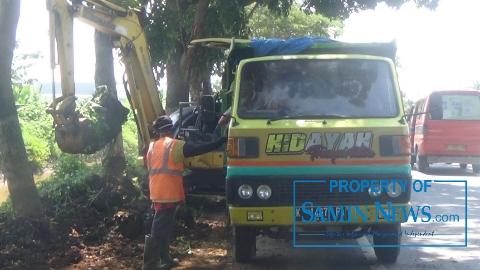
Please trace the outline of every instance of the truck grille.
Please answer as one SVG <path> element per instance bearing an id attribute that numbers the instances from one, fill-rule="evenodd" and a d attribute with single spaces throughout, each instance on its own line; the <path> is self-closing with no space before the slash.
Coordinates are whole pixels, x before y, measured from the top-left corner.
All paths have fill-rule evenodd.
<path id="1" fill-rule="evenodd" d="M 301 182 L 295 183 L 295 198 L 297 206 L 298 206 L 307 201 L 317 205 L 356 204 L 371 203 L 372 199 L 367 194 L 358 192 L 356 193 L 352 193 L 338 192 L 338 189 L 334 189 L 330 193 L 330 184 L 328 180 L 326 183 L 310 182 L 311 183 Z M 280 204 L 285 204 L 292 205 L 294 196 L 293 188 L 294 182 L 293 180 L 283 180 L 279 181 L 277 189 L 279 193 L 278 200 Z"/>
<path id="2" fill-rule="evenodd" d="M 411 180 L 411 178 L 405 175 L 371 176 L 353 176 L 339 177 L 338 175 L 334 177 L 327 176 L 311 180 L 325 179 L 326 182 L 320 183 L 318 182 L 295 182 L 295 194 L 296 205 L 299 206 L 306 202 L 312 202 L 314 206 L 333 205 L 347 205 L 370 204 L 374 202 L 378 202 L 382 203 L 387 202 L 408 202 L 410 198 L 410 187 L 407 188 L 407 192 L 396 198 L 391 198 L 384 193 L 378 198 L 374 199 L 369 195 L 367 189 L 363 192 L 338 192 L 338 189 L 334 189 L 330 193 L 330 179 L 339 179 L 348 181 L 365 179 L 386 180 L 390 179 L 401 180 Z M 237 177 L 227 179 L 227 200 L 229 204 L 251 206 L 293 206 L 294 195 L 293 184 L 298 178 L 288 177 L 274 177 L 267 176 L 263 177 Z M 256 189 L 263 184 L 269 185 L 272 190 L 272 196 L 267 200 L 260 200 L 256 194 Z M 253 196 L 247 200 L 241 199 L 238 195 L 238 188 L 243 184 L 249 184 L 253 190 Z M 301 181 L 310 179 L 304 177 Z"/>

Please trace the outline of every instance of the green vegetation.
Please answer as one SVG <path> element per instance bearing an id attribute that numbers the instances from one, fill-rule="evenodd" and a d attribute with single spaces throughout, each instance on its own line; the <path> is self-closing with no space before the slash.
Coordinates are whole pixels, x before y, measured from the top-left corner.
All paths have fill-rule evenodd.
<path id="1" fill-rule="evenodd" d="M 147 198 L 139 191 L 143 188 L 140 182 L 146 170 L 136 164 L 138 149 L 137 127 L 131 110 L 128 115 L 128 120 L 123 124 L 122 129 L 127 166 L 124 174 L 126 178 L 114 183 L 119 186 L 124 186 L 124 190 L 112 192 L 113 188 L 108 188 L 101 162 L 106 150 L 102 149 L 93 155 L 75 155 L 62 153 L 56 144 L 54 136 L 53 118 L 45 112 L 50 102 L 41 96 L 40 90 L 36 85 L 36 80 L 26 76 L 27 70 L 30 66 L 29 61 L 33 58 L 37 59 L 41 56 L 36 55 L 20 55 L 15 58 L 12 73 L 14 95 L 20 122 L 29 160 L 34 173 L 40 174 L 47 169 L 52 169 L 53 173 L 46 179 L 36 184 L 47 216 L 54 217 L 61 215 L 67 215 L 72 211 L 76 211 L 74 206 L 81 200 L 87 199 L 88 205 L 98 210 L 103 210 L 110 214 L 118 208 Z M 0 205 L 0 219 L 8 218 L 13 220 L 19 216 L 13 211 L 10 197 Z M 77 107 L 82 109 L 87 102 L 92 102 L 91 98 L 77 100 Z M 122 104 L 129 109 L 128 101 L 124 100 Z M 95 113 L 84 109 L 84 113 L 88 115 Z M 111 196 L 116 193 L 120 196 Z"/>
<path id="2" fill-rule="evenodd" d="M 27 76 L 27 71 L 32 65 L 32 61 L 39 59 L 41 55 L 36 54 L 20 54 L 15 56 L 12 70 L 13 92 L 28 157 L 33 173 L 40 174 L 46 169 L 53 169 L 54 173 L 48 179 L 37 184 L 40 196 L 47 200 L 60 210 L 67 204 L 79 196 L 86 196 L 91 197 L 97 195 L 98 189 L 92 189 L 88 181 L 94 174 L 96 179 L 103 177 L 103 169 L 101 165 L 101 160 L 104 154 L 104 149 L 92 155 L 74 155 L 62 153 L 56 144 L 52 117 L 45 112 L 50 102 L 40 95 L 40 88 L 36 86 L 36 80 Z M 125 152 L 128 164 L 125 173 L 127 177 L 137 182 L 146 171 L 136 165 L 137 151 L 138 147 L 137 128 L 131 111 L 128 120 L 123 126 L 122 133 L 124 140 Z M 0 212 L 13 217 L 11 201 L 7 199 L 0 207 Z M 77 107 L 80 108 L 92 99 L 87 99 L 78 100 Z M 129 107 L 128 102 L 123 102 L 124 107 Z"/>
<path id="3" fill-rule="evenodd" d="M 13 62 L 12 73 L 13 91 L 23 135 L 30 163 L 35 173 L 39 173 L 42 170 L 53 165 L 60 158 L 61 152 L 55 142 L 53 124 L 53 118 L 45 112 L 49 104 L 47 100 L 41 96 L 39 87 L 37 87 L 37 80 L 28 76 L 28 69 L 42 56 L 37 53 L 30 54 L 20 54 L 16 55 Z M 128 120 L 123 126 L 123 136 L 125 140 L 126 150 L 126 154 L 129 155 L 130 161 L 137 158 L 132 156 L 137 154 L 137 129 L 131 111 L 128 116 Z M 88 103 L 95 102 L 100 103 L 100 101 L 94 99 L 87 98 L 78 100 L 77 107 L 82 108 L 81 112 L 93 119 L 96 119 L 92 115 L 99 112 L 93 110 L 91 106 L 84 106 Z M 98 153 L 84 157 L 88 162 L 92 162 L 100 160 L 103 150 Z M 129 108 L 128 102 L 123 102 L 123 106 Z M 104 128 L 100 127 L 94 126 L 97 128 Z"/>
<path id="4" fill-rule="evenodd" d="M 247 11 L 252 15 L 249 21 L 248 26 L 250 30 L 250 36 L 257 38 L 279 38 L 283 39 L 296 38 L 307 36 L 337 38 L 343 31 L 343 23 L 339 20 L 331 20 L 319 14 L 307 14 L 301 10 L 301 6 L 297 3 L 291 6 L 288 17 L 276 15 L 274 11 L 270 10 L 265 6 L 258 7 L 254 10 L 255 6 L 247 7 Z"/>
<path id="5" fill-rule="evenodd" d="M 13 93 L 19 117 L 23 137 L 25 141 L 25 145 L 32 169 L 37 172 L 46 166 L 49 161 L 56 157 L 59 153 L 55 147 L 54 142 L 54 136 L 51 118 L 45 112 L 48 102 L 41 98 L 40 90 L 36 85 L 36 80 L 27 76 L 27 70 L 42 56 L 38 53 L 32 53 L 30 54 L 17 54 L 14 58 L 12 66 L 12 83 Z"/>
<path id="6" fill-rule="evenodd" d="M 26 149 L 32 169 L 37 172 L 46 167 L 49 162 L 57 157 L 60 152 L 55 146 L 54 135 L 51 117 L 45 113 L 45 109 L 48 103 L 40 97 L 40 90 L 33 85 L 24 85 L 20 87 L 14 87 L 18 114 Z"/>

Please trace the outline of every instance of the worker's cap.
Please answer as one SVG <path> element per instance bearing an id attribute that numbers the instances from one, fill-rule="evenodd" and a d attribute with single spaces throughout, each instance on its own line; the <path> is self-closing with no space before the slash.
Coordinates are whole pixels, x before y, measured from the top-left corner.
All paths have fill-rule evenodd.
<path id="1" fill-rule="evenodd" d="M 165 133 L 173 130 L 174 128 L 173 123 L 171 119 L 168 115 L 164 115 L 157 117 L 157 118 L 153 123 L 153 127 L 157 132 L 161 133 Z"/>

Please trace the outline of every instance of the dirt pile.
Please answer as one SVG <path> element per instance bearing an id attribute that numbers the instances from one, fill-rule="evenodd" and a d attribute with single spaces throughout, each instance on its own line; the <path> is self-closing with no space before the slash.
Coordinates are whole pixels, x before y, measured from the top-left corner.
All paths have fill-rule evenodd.
<path id="1" fill-rule="evenodd" d="M 55 199 L 48 195 L 41 198 L 45 213 L 45 219 L 19 218 L 0 216 L 0 269 L 10 270 L 17 269 L 105 269 L 142 269 L 144 235 L 149 233 L 152 220 L 151 202 L 145 198 L 141 198 L 138 190 L 132 191 L 132 182 L 129 178 L 119 179 L 113 187 L 106 184 L 104 178 L 93 175 L 86 180 L 85 188 L 74 188 L 62 208 L 52 203 Z M 211 219 L 221 219 L 225 206 L 225 201 L 220 198 L 210 198 L 194 196 L 188 196 L 186 206 L 178 209 L 175 231 L 177 238 L 173 244 L 172 253 L 183 260 L 182 265 L 198 265 L 207 264 L 211 267 L 222 269 L 226 262 L 228 239 L 228 233 L 225 226 L 220 226 L 220 221 Z M 211 249 L 204 252 L 199 249 L 207 245 Z"/>

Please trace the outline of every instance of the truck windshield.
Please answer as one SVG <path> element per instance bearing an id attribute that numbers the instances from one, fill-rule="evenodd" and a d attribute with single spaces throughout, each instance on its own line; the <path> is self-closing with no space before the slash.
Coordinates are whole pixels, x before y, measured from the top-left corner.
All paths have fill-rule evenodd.
<path id="1" fill-rule="evenodd" d="M 480 120 L 480 96 L 476 95 L 472 95 L 460 94 L 456 95 L 452 94 L 442 94 L 443 110 L 443 120 Z"/>
<path id="2" fill-rule="evenodd" d="M 393 81 L 391 68 L 386 62 L 377 60 L 351 59 L 336 59 L 332 60 L 318 59 L 283 59 L 281 60 L 258 61 L 246 63 L 241 70 L 241 79 L 239 95 L 238 114 L 240 118 L 259 119 L 280 117 L 293 118 L 305 115 L 322 117 L 322 115 L 327 115 L 331 118 L 336 115 L 340 118 L 356 118 L 393 117 L 398 116 L 399 112 L 397 97 Z"/>

